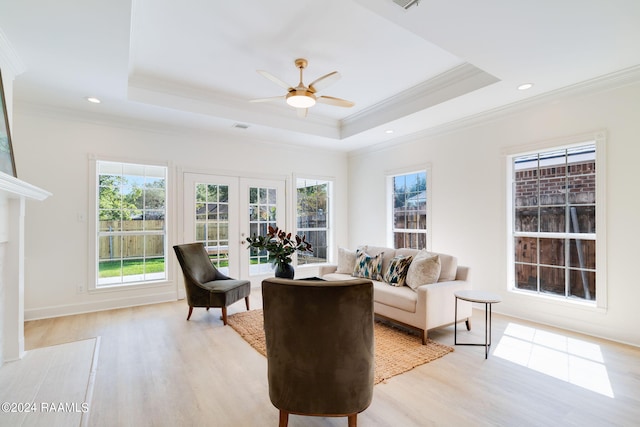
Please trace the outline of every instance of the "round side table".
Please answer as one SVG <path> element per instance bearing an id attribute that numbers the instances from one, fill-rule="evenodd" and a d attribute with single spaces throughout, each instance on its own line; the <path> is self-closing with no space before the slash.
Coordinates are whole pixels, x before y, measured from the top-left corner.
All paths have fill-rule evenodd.
<path id="1" fill-rule="evenodd" d="M 485 359 L 488 359 L 489 348 L 491 345 L 491 325 L 492 303 L 499 303 L 501 299 L 500 295 L 491 292 L 479 290 L 463 290 L 454 292 L 455 298 L 455 320 L 457 317 L 458 299 L 474 303 L 478 303 L 485 304 L 485 340 L 484 344 L 480 343 L 457 343 L 457 321 L 454 325 L 454 345 L 464 345 L 485 346 Z"/>

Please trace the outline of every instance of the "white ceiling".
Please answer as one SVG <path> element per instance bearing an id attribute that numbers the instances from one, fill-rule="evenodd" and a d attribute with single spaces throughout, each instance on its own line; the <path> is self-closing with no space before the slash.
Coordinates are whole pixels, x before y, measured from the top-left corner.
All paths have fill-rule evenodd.
<path id="1" fill-rule="evenodd" d="M 640 0 L 539 0 L 531 3 L 508 0 L 423 0 L 406 11 L 390 0 L 246 0 L 240 1 L 178 0 L 0 0 L 0 38 L 11 46 L 25 67 L 14 83 L 15 103 L 36 104 L 89 114 L 96 112 L 119 119 L 157 122 L 159 126 L 187 126 L 291 143 L 348 151 L 407 135 L 640 65 Z M 310 109 L 307 118 L 302 119 L 284 103 L 249 103 L 248 99 L 284 95 L 285 90 L 255 72 L 260 68 L 295 86 L 299 79 L 293 60 L 306 57 L 305 84 L 336 69 L 343 78 L 319 93 L 355 101 L 353 109 L 318 104 Z M 517 86 L 528 81 L 535 84 L 529 91 L 517 91 Z M 87 95 L 102 99 L 101 105 L 87 103 Z M 232 126 L 237 123 L 250 125 L 245 131 Z"/>

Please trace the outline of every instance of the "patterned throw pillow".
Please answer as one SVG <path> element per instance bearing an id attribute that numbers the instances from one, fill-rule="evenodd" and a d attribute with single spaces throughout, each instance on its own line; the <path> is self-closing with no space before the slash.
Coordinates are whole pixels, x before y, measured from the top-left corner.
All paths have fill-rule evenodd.
<path id="1" fill-rule="evenodd" d="M 356 252 L 356 261 L 352 276 L 366 278 L 373 280 L 378 280 L 381 276 L 382 257 L 384 253 L 382 252 L 377 255 L 372 257 L 364 251 L 358 249 Z"/>
<path id="2" fill-rule="evenodd" d="M 391 261 L 387 270 L 384 275 L 383 280 L 387 283 L 393 286 L 399 287 L 405 285 L 406 277 L 407 273 L 413 257 L 411 256 L 395 256 Z"/>

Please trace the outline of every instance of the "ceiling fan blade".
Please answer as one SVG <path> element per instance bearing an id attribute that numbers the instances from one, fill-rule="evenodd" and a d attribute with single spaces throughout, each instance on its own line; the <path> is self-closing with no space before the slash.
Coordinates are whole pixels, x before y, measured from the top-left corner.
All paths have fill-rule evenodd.
<path id="1" fill-rule="evenodd" d="M 286 96 L 274 96 L 276 97 L 261 98 L 249 100 L 249 102 L 255 103 L 268 102 L 280 101 L 286 98 L 284 97 Z"/>
<path id="2" fill-rule="evenodd" d="M 328 96 L 321 96 L 316 98 L 316 102 L 332 105 L 332 106 L 345 107 L 347 108 L 352 107 L 356 104 L 355 103 L 350 101 L 339 98 Z"/>
<path id="3" fill-rule="evenodd" d="M 297 116 L 300 118 L 306 118 L 308 111 L 308 109 L 306 108 L 296 108 L 297 112 Z"/>
<path id="4" fill-rule="evenodd" d="M 322 76 L 315 80 L 310 84 L 309 83 L 309 88 L 311 92 L 316 92 L 321 90 L 325 88 L 334 83 L 341 78 L 340 72 L 335 71 Z"/>
<path id="5" fill-rule="evenodd" d="M 288 90 L 292 90 L 292 86 L 277 77 L 276 77 L 270 73 L 264 70 L 257 70 L 258 73 L 280 86 Z"/>

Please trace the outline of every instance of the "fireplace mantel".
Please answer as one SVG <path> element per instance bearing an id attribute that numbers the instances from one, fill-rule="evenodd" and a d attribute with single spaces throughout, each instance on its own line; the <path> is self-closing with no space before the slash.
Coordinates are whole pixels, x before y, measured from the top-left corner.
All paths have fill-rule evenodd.
<path id="1" fill-rule="evenodd" d="M 24 270 L 25 218 L 26 200 L 42 201 L 49 197 L 51 193 L 5 173 L 0 172 L 0 309 L 2 318 L 0 320 L 0 366 L 6 361 L 21 359 L 24 353 Z"/>
<path id="2" fill-rule="evenodd" d="M 39 188 L 19 179 L 4 173 L 0 173 L 0 193 L 4 193 L 10 198 L 17 198 L 24 197 L 41 201 L 52 195 L 49 192 Z"/>

